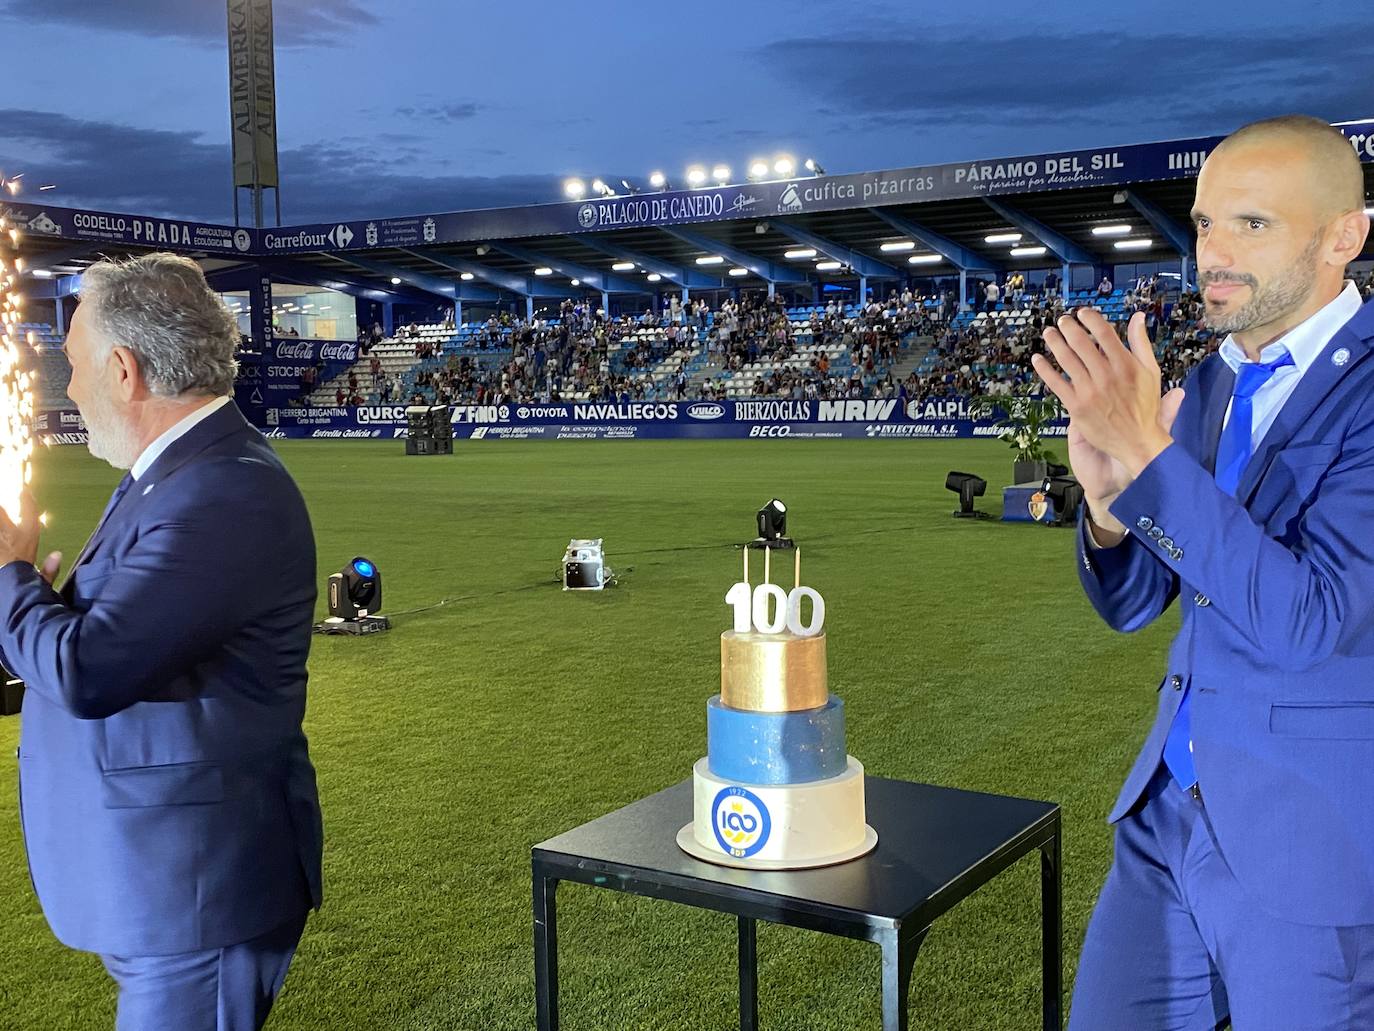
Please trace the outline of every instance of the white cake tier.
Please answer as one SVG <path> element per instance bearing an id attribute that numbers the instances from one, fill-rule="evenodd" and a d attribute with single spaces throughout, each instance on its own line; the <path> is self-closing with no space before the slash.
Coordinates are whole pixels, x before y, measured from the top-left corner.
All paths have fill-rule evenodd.
<path id="1" fill-rule="evenodd" d="M 849 755 L 846 770 L 835 777 L 794 785 L 751 785 L 722 779 L 712 774 L 706 757 L 694 765 L 694 795 L 693 852 L 703 858 L 718 856 L 730 865 L 758 865 L 766 867 L 821 865 L 850 858 L 872 848 L 872 833 L 865 825 L 864 769 L 856 759 Z"/>

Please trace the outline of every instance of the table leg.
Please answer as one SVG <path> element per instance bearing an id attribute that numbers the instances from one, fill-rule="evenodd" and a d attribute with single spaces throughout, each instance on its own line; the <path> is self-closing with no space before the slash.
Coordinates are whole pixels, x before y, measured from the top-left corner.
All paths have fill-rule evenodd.
<path id="1" fill-rule="evenodd" d="M 739 915 L 738 920 L 738 951 L 740 1026 L 741 1031 L 756 1031 L 758 1023 L 756 920 Z"/>
<path id="2" fill-rule="evenodd" d="M 556 901 L 557 880 L 545 876 L 536 868 L 533 883 L 534 944 L 536 992 L 536 1014 L 538 1031 L 558 1031 L 558 979 L 557 956 Z"/>
<path id="3" fill-rule="evenodd" d="M 919 949 L 929 929 L 925 928 L 914 934 L 910 934 L 899 927 L 885 934 L 880 941 L 882 952 L 882 995 L 883 1031 L 908 1031 L 908 1002 L 910 979 Z"/>
<path id="4" fill-rule="evenodd" d="M 1057 829 L 1052 839 L 1041 846 L 1042 863 L 1042 958 L 1043 1028 L 1047 1031 L 1060 1031 L 1062 1024 L 1062 874 L 1060 834 Z"/>

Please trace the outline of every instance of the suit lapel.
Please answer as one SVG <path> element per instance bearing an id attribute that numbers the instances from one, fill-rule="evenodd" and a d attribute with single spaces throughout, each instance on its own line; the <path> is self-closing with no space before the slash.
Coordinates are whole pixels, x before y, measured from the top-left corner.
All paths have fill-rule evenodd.
<path id="1" fill-rule="evenodd" d="M 1196 456 L 1207 471 L 1214 475 L 1216 457 L 1224 418 L 1234 386 L 1235 374 L 1220 356 L 1214 354 L 1213 359 L 1198 372 L 1198 384 L 1202 410 L 1200 414 L 1201 426 L 1199 435 L 1201 452 Z"/>
<path id="2" fill-rule="evenodd" d="M 1236 497 L 1247 504 L 1274 458 L 1323 402 L 1345 375 L 1369 356 L 1370 333 L 1374 331 L 1374 302 L 1367 304 L 1344 326 L 1331 339 L 1314 362 L 1303 375 L 1293 392 L 1287 399 L 1246 466 L 1238 485 Z M 1342 350 L 1346 353 L 1339 363 L 1335 359 Z"/>
<path id="3" fill-rule="evenodd" d="M 222 438 L 248 425 L 235 403 L 231 401 L 193 427 L 169 446 L 131 486 L 127 494 L 91 536 L 76 562 L 70 567 L 63 589 L 69 584 L 76 569 L 92 558 L 114 527 L 135 517 L 139 508 L 161 480 Z"/>

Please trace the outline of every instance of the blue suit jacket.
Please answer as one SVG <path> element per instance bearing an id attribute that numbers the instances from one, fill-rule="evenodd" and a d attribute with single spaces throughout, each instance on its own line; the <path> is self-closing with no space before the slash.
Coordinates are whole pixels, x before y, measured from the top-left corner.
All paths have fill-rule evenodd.
<path id="1" fill-rule="evenodd" d="M 319 904 L 322 832 L 314 772 L 302 730 L 311 626 L 316 595 L 314 540 L 303 498 L 265 440 L 230 403 L 200 422 L 159 456 L 99 528 L 59 594 L 26 562 L 0 567 L 0 646 L 6 666 L 26 682 L 19 753 L 21 817 L 34 887 L 56 937 L 73 948 L 124 955 L 159 955 L 221 947 L 251 939 Z"/>
<path id="2" fill-rule="evenodd" d="M 1089 550 L 1080 525 L 1078 564 L 1081 581 L 1096 610 L 1115 630 L 1132 631 L 1148 625 L 1178 597 L 1183 599 L 1182 621 L 1161 687 L 1156 721 L 1110 817 L 1119 820 L 1139 799 L 1161 760 L 1163 744 L 1186 688 L 1191 690 L 1194 757 L 1202 794 L 1221 852 L 1240 882 L 1262 907 L 1284 919 L 1306 924 L 1345 925 L 1374 923 L 1374 362 L 1374 304 L 1366 304 L 1334 337 L 1300 381 L 1250 460 L 1233 499 L 1215 485 L 1212 468 L 1235 375 L 1217 354 L 1206 359 L 1185 383 L 1186 396 L 1173 429 L 1174 440 L 1110 506 L 1131 534 L 1115 549 Z"/>

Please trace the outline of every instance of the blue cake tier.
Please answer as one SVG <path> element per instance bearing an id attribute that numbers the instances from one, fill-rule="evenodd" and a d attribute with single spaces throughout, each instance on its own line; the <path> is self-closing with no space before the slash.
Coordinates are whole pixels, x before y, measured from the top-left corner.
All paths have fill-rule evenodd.
<path id="1" fill-rule="evenodd" d="M 708 764 L 711 773 L 717 777 L 746 784 L 765 785 L 785 785 L 806 783 L 837 776 L 845 772 L 847 760 L 843 701 L 831 694 L 822 707 L 791 712 L 759 712 L 734 709 L 724 705 L 718 694 L 708 702 Z"/>

